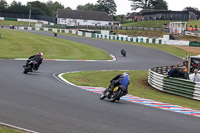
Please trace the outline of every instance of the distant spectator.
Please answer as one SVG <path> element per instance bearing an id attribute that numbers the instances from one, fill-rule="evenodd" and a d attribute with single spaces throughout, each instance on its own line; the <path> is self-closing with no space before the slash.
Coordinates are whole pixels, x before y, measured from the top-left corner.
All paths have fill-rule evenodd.
<path id="1" fill-rule="evenodd" d="M 196 24 L 195 27 L 196 32 L 198 29 Z"/>
<path id="2" fill-rule="evenodd" d="M 177 64 L 177 67 L 182 67 L 182 66 L 179 61 Z"/>
<path id="3" fill-rule="evenodd" d="M 187 69 L 187 65 L 188 67 L 186 60 L 184 63 L 183 61 L 183 67 L 184 65 Z"/>
<path id="4" fill-rule="evenodd" d="M 187 71 L 187 69 L 184 65 L 182 69 L 182 75 L 180 76 L 184 79 L 190 80 L 189 79 L 189 75 Z"/>
<path id="5" fill-rule="evenodd" d="M 4 28 L 3 24 L 1 27 L 2 28 Z"/>
<path id="6" fill-rule="evenodd" d="M 192 25 L 190 25 L 189 30 L 189 31 L 193 31 L 193 29 Z"/>
<path id="7" fill-rule="evenodd" d="M 198 69 L 195 69 L 194 72 L 194 80 L 192 81 L 196 82 L 200 82 L 200 74 L 198 73 Z"/>
<path id="8" fill-rule="evenodd" d="M 180 68 L 179 70 L 177 66 L 175 66 L 173 71 L 171 75 L 171 77 L 180 78 L 181 77 L 181 73 Z"/>
<path id="9" fill-rule="evenodd" d="M 173 66 L 169 66 L 168 69 L 168 73 L 167 77 L 172 77 L 172 74 L 175 68 L 175 66 L 171 65 Z"/>
<path id="10" fill-rule="evenodd" d="M 160 19 L 161 20 L 163 20 L 163 16 L 161 14 Z"/>
<path id="11" fill-rule="evenodd" d="M 188 31 L 188 25 L 186 23 L 186 31 Z"/>

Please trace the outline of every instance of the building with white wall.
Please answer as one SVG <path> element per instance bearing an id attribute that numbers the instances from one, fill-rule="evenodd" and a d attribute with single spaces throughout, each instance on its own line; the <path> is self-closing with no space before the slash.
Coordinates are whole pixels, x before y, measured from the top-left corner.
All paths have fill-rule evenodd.
<path id="1" fill-rule="evenodd" d="M 91 26 L 107 26 L 112 25 L 114 20 L 113 19 L 111 16 L 107 16 L 109 15 L 105 12 L 99 11 L 86 11 L 74 10 L 58 9 L 57 14 L 57 24 L 64 24 L 68 26 L 88 25 Z"/>

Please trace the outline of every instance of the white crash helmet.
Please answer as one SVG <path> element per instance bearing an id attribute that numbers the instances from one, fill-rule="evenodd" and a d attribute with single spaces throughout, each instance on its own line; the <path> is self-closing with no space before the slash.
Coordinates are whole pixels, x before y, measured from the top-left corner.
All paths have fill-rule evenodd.
<path id="1" fill-rule="evenodd" d="M 128 72 L 124 72 L 123 75 L 125 76 L 129 76 L 129 73 Z"/>

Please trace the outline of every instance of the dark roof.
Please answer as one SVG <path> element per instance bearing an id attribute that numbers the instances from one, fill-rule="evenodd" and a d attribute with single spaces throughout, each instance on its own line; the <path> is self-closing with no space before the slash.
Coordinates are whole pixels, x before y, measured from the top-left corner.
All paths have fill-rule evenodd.
<path id="1" fill-rule="evenodd" d="M 135 18 L 133 17 L 139 15 L 139 13 L 138 12 L 134 12 L 129 14 L 125 17 L 128 18 Z"/>
<path id="2" fill-rule="evenodd" d="M 88 11 L 72 10 L 58 9 L 57 14 L 58 12 L 57 18 L 66 18 L 77 19 L 92 20 L 110 21 L 114 21 L 113 18 L 114 17 L 108 16 L 109 15 L 105 12 L 101 11 Z"/>
<path id="3" fill-rule="evenodd" d="M 187 11 L 178 11 L 164 10 L 160 10 L 150 9 L 147 9 L 140 11 L 140 14 L 143 15 L 148 15 L 162 13 L 180 13 L 189 14 L 189 12 Z"/>
<path id="4" fill-rule="evenodd" d="M 167 11 L 165 10 L 161 10 L 149 9 L 144 9 L 139 12 L 140 14 L 149 13 L 158 12 L 163 11 Z"/>

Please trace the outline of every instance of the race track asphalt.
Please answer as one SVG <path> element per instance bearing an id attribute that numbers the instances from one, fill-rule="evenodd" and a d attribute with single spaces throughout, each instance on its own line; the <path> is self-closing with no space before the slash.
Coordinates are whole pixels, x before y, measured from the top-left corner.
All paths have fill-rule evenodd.
<path id="1" fill-rule="evenodd" d="M 22 66 L 26 61 L 6 60 L 0 60 L 0 121 L 6 123 L 42 133 L 123 133 L 196 133 L 200 131 L 200 120 L 199 118 L 154 108 L 121 100 L 120 102 L 112 103 L 105 100 L 99 100 L 99 95 L 97 94 L 82 90 L 79 88 L 63 83 L 56 79 L 53 75 L 58 73 L 74 71 L 97 70 L 147 70 L 152 67 L 175 64 L 182 60 L 178 57 L 149 48 L 124 44 L 102 40 L 78 37 L 70 36 L 58 35 L 59 38 L 65 39 L 88 44 L 105 50 L 117 57 L 117 61 L 109 62 L 66 62 L 44 61 L 38 72 L 31 73 L 27 75 L 23 74 L 23 70 Z M 43 32 L 31 31 L 32 33 L 45 35 L 53 37 L 53 34 L 48 32 Z M 120 51 L 123 47 L 127 52 L 127 58 L 121 57 Z"/>

